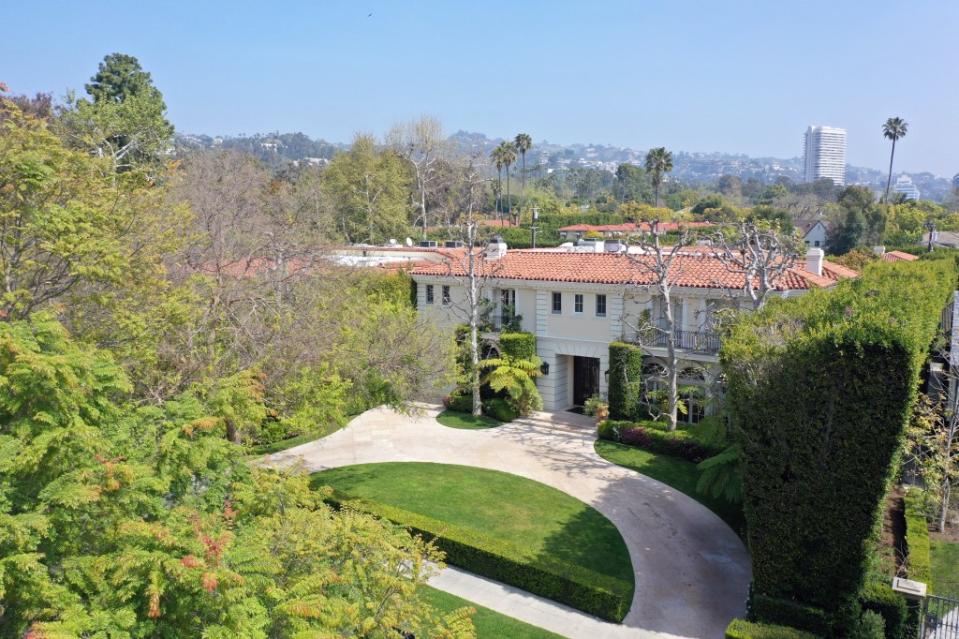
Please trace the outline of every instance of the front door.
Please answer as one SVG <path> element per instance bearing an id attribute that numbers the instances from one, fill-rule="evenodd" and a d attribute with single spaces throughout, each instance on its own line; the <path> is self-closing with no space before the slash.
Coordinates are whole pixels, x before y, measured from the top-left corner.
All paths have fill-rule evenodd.
<path id="1" fill-rule="evenodd" d="M 575 406 L 583 406 L 588 398 L 599 393 L 599 382 L 600 362 L 599 358 L 595 358 L 575 356 L 573 359 L 573 402 Z"/>

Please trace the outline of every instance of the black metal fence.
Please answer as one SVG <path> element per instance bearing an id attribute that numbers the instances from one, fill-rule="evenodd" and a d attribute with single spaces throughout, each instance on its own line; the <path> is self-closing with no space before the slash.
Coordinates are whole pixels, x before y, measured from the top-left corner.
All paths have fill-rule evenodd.
<path id="1" fill-rule="evenodd" d="M 919 639 L 959 639 L 959 599 L 953 599 L 929 595 L 921 603 L 921 613 Z"/>

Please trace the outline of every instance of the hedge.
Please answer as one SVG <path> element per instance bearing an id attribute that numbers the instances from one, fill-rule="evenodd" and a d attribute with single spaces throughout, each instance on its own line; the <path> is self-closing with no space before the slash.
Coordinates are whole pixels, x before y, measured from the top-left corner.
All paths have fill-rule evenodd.
<path id="1" fill-rule="evenodd" d="M 754 623 L 739 619 L 734 619 L 725 630 L 725 639 L 817 639 L 816 635 L 793 628 L 777 625 Z"/>
<path id="2" fill-rule="evenodd" d="M 628 419 L 636 419 L 639 413 L 643 354 L 641 349 L 635 345 L 622 342 L 612 342 L 609 346 L 609 379 L 608 398 L 610 418 L 619 420 Z"/>
<path id="3" fill-rule="evenodd" d="M 905 495 L 905 518 L 906 528 L 905 539 L 907 550 L 909 579 L 927 584 L 927 590 L 931 590 L 932 581 L 931 562 L 931 550 L 923 494 L 919 489 L 909 489 Z"/>
<path id="4" fill-rule="evenodd" d="M 483 413 L 501 422 L 509 422 L 519 418 L 519 412 L 510 404 L 508 400 L 501 398 L 491 398 L 483 401 Z M 470 409 L 466 412 L 472 411 Z"/>
<path id="5" fill-rule="evenodd" d="M 956 284 L 955 262 L 870 263 L 859 279 L 840 283 L 831 291 L 813 291 L 799 298 L 771 301 L 764 310 L 745 317 L 725 333 L 719 357 L 728 380 L 726 404 L 736 432 L 742 432 L 744 504 L 753 569 L 753 587 L 755 593 L 823 609 L 832 622 L 831 634 L 844 635 L 859 622 L 859 592 L 864 583 L 870 546 L 866 541 L 874 529 L 899 453 L 903 431 L 916 397 L 920 371 L 938 327 L 940 315 Z"/>
<path id="6" fill-rule="evenodd" d="M 604 439 L 647 450 L 651 452 L 678 457 L 693 462 L 698 463 L 721 452 L 721 447 L 710 446 L 698 441 L 693 434 L 686 430 L 666 431 L 663 426 L 656 422 L 636 422 L 617 420 L 605 420 L 598 425 L 598 438 Z"/>
<path id="7" fill-rule="evenodd" d="M 800 629 L 817 635 L 824 636 L 830 634 L 831 620 L 825 610 L 783 598 L 771 597 L 754 593 L 749 604 L 750 618 L 774 624 L 778 624 Z"/>
<path id="8" fill-rule="evenodd" d="M 531 360 L 536 356 L 536 337 L 532 333 L 524 332 L 504 332 L 499 335 L 499 341 L 501 353 L 518 359 Z"/>
<path id="9" fill-rule="evenodd" d="M 629 611 L 634 584 L 586 568 L 554 559 L 548 556 L 538 557 L 531 563 L 515 558 L 522 556 L 525 550 L 503 541 L 490 538 L 475 531 L 389 505 L 358 500 L 342 499 L 336 492 L 325 500 L 336 508 L 345 506 L 383 518 L 409 529 L 411 533 L 432 541 L 445 553 L 447 562 L 483 576 L 506 583 L 610 621 L 620 622 Z"/>
<path id="10" fill-rule="evenodd" d="M 893 591 L 890 585 L 879 581 L 868 581 L 860 595 L 860 600 L 863 610 L 871 610 L 881 615 L 885 623 L 885 639 L 906 639 L 908 632 L 907 622 L 910 614 L 908 604 L 904 597 Z"/>

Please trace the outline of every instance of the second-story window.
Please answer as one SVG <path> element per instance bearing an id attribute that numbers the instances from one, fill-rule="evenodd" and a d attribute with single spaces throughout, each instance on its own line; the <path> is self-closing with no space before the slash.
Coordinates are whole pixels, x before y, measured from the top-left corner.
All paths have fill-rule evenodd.
<path id="1" fill-rule="evenodd" d="M 584 306 L 583 301 L 584 296 L 581 294 L 574 294 L 574 312 L 578 314 L 583 313 Z"/>
<path id="2" fill-rule="evenodd" d="M 552 314 L 562 314 L 562 292 L 552 292 Z"/>
<path id="3" fill-rule="evenodd" d="M 443 285 L 441 294 L 442 294 L 441 300 L 443 305 L 449 305 L 451 300 L 450 295 L 450 286 L 446 285 Z"/>
<path id="4" fill-rule="evenodd" d="M 606 317 L 606 294 L 596 294 L 596 317 Z"/>
<path id="5" fill-rule="evenodd" d="M 503 289 L 501 292 L 500 314 L 501 326 L 507 325 L 511 323 L 516 315 L 516 293 L 514 289 Z"/>
<path id="6" fill-rule="evenodd" d="M 433 304 L 434 300 L 434 285 L 426 285 L 425 295 L 426 297 L 426 304 Z"/>

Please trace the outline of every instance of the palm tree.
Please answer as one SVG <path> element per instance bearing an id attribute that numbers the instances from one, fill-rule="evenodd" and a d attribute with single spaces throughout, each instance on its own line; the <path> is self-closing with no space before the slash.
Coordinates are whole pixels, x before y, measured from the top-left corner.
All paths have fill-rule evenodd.
<path id="1" fill-rule="evenodd" d="M 504 163 L 502 143 L 492 150 L 490 156 L 497 169 L 498 175 L 497 179 L 496 200 L 496 205 L 497 219 L 501 219 L 501 207 L 502 179 L 502 170 Z"/>
<path id="2" fill-rule="evenodd" d="M 525 133 L 520 133 L 515 136 L 514 145 L 520 154 L 522 163 L 522 190 L 525 195 L 526 175 L 526 170 L 525 157 L 526 153 L 532 146 L 532 140 L 531 136 Z"/>
<path id="3" fill-rule="evenodd" d="M 660 186 L 663 180 L 664 174 L 670 172 L 673 168 L 673 160 L 671 152 L 667 151 L 665 147 L 649 149 L 645 161 L 646 170 L 652 175 L 652 181 L 655 193 L 655 201 L 657 208 L 660 204 Z"/>
<path id="4" fill-rule="evenodd" d="M 882 128 L 884 137 L 892 141 L 887 185 L 885 191 L 884 202 L 888 203 L 889 191 L 890 189 L 896 141 L 906 135 L 908 127 L 908 123 L 899 117 L 891 117 L 884 123 Z"/>
<path id="5" fill-rule="evenodd" d="M 517 148 L 513 142 L 504 142 L 499 145 L 502 149 L 502 159 L 506 172 L 506 190 L 507 216 L 511 217 L 510 177 L 510 166 L 514 164 L 517 158 Z"/>

